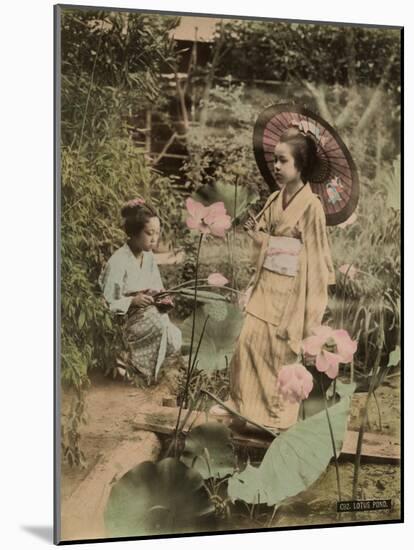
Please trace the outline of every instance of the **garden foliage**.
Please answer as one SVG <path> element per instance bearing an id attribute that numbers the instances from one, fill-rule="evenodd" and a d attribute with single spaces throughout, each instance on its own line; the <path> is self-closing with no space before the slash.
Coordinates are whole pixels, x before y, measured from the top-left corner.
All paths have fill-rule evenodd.
<path id="1" fill-rule="evenodd" d="M 194 118 L 183 136 L 188 156 L 179 175 L 158 171 L 150 164 L 146 149 L 132 140 L 134 128 L 147 108 L 163 114 L 169 101 L 160 73 L 175 71 L 181 56 L 169 33 L 179 19 L 147 14 L 64 9 L 62 23 L 61 102 L 61 244 L 61 335 L 62 381 L 79 391 L 87 385 L 91 368 L 110 369 L 121 343 L 118 320 L 108 313 L 96 281 L 104 263 L 124 239 L 119 213 L 122 202 L 138 195 L 154 203 L 160 214 L 164 238 L 186 252 L 184 264 L 170 271 L 164 282 L 168 288 L 194 278 L 197 239 L 184 227 L 184 193 L 206 204 L 224 199 L 229 214 L 241 217 L 254 202 L 258 208 L 269 192 L 255 165 L 252 147 L 252 130 L 257 114 L 271 103 L 296 100 L 305 103 L 331 122 L 340 132 L 357 163 L 361 191 L 354 224 L 328 229 L 335 266 L 354 265 L 357 271 L 353 278 L 337 270 L 337 284 L 331 291 L 327 320 L 332 326 L 345 328 L 359 343 L 354 363 L 356 373 L 368 379 L 374 366 L 398 368 L 400 337 L 400 237 L 399 50 L 398 31 L 364 28 L 352 29 L 330 26 L 243 21 L 228 21 L 217 33 L 210 62 L 197 72 L 205 89 L 193 106 Z M 214 370 L 225 371 L 242 318 L 237 306 L 215 302 L 197 307 L 196 340 L 208 315 L 206 330 L 200 349 L 197 378 L 207 384 L 219 379 L 220 388 L 208 388 L 223 395 L 223 377 Z M 243 232 L 233 228 L 218 246 L 207 240 L 200 258 L 200 278 L 216 270 L 227 276 L 237 290 L 243 290 L 251 275 L 251 261 Z M 80 445 L 76 435 L 80 420 L 74 415 L 64 437 L 70 448 Z M 176 316 L 183 318 L 191 311 L 191 298 L 177 300 Z M 184 323 L 184 336 L 189 336 L 189 320 Z M 216 48 L 220 51 L 215 66 L 212 61 Z M 73 411 L 83 414 L 83 406 L 73 406 Z M 183 194 L 177 193 L 177 180 L 181 181 Z"/>

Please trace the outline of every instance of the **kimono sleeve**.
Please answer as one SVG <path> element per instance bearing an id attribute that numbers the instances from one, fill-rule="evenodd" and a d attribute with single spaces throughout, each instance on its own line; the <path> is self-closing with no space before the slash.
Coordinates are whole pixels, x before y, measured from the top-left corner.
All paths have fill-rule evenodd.
<path id="1" fill-rule="evenodd" d="M 276 192 L 271 194 L 267 200 L 263 208 L 256 226 L 256 231 L 262 231 L 269 232 L 271 221 L 271 208 L 267 208 L 276 198 L 280 191 L 276 191 Z"/>
<path id="2" fill-rule="evenodd" d="M 125 267 L 116 262 L 114 258 L 111 258 L 103 269 L 99 278 L 99 283 L 106 301 L 111 312 L 121 315 L 126 314 L 134 297 L 127 297 L 122 295 L 122 291 L 126 274 Z"/>
<path id="3" fill-rule="evenodd" d="M 255 232 L 260 232 L 260 237 L 257 239 L 253 237 L 251 247 L 251 254 L 253 262 L 258 266 L 262 263 L 267 246 L 271 229 L 271 208 L 268 207 L 276 198 L 280 191 L 277 191 L 271 194 L 267 200 L 262 210 L 259 214 L 255 229 Z M 257 277 L 261 266 L 257 268 L 257 275 L 253 275 L 253 279 L 257 281 Z"/>
<path id="4" fill-rule="evenodd" d="M 328 302 L 328 285 L 335 284 L 335 276 L 326 229 L 325 214 L 321 204 L 318 199 L 311 207 L 306 229 L 305 243 L 307 255 L 306 294 L 304 333 L 305 337 L 309 336 L 313 328 L 321 325 L 323 316 Z"/>

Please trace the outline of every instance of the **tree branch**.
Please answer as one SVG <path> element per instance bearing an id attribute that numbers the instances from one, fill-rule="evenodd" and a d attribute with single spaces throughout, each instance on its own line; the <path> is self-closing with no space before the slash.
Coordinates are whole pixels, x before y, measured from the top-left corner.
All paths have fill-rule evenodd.
<path id="1" fill-rule="evenodd" d="M 390 59 L 374 92 L 368 104 L 355 129 L 354 135 L 357 135 L 364 131 L 367 127 L 371 121 L 376 112 L 379 105 L 381 101 L 383 89 L 385 83 L 388 78 L 390 71 L 395 59 L 395 54 Z"/>
<path id="2" fill-rule="evenodd" d="M 181 109 L 184 127 L 187 133 L 189 126 L 189 119 L 187 109 L 185 102 L 185 94 L 181 86 L 181 85 L 177 72 L 175 72 L 176 87 Z"/>
<path id="3" fill-rule="evenodd" d="M 170 137 L 168 141 L 167 141 L 159 155 L 155 158 L 153 162 L 153 166 L 154 166 L 159 163 L 159 162 L 165 155 L 177 136 L 177 134 L 175 131 Z"/>
<path id="4" fill-rule="evenodd" d="M 315 100 L 320 114 L 329 124 L 333 124 L 333 118 L 331 113 L 326 102 L 325 90 L 324 85 L 318 86 L 306 80 L 302 80 L 302 83 L 308 90 L 311 93 Z"/>
<path id="5" fill-rule="evenodd" d="M 353 114 L 355 109 L 358 104 L 360 99 L 354 88 L 350 92 L 349 100 L 346 106 L 337 117 L 335 120 L 335 127 L 339 130 L 343 128 L 347 125 Z"/>

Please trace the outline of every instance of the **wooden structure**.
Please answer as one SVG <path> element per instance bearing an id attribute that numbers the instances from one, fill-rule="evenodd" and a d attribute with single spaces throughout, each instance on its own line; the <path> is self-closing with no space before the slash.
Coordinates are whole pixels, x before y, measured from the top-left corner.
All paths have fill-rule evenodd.
<path id="1" fill-rule="evenodd" d="M 132 421 L 133 428 L 137 430 L 147 430 L 158 434 L 173 435 L 178 415 L 178 408 L 149 404 L 138 413 Z M 395 463 L 400 461 L 400 442 L 395 438 L 376 433 L 365 433 L 363 441 L 361 458 L 368 461 Z M 272 441 L 272 437 L 255 430 L 245 430 L 241 431 L 237 428 L 237 424 L 232 424 L 225 416 L 222 421 L 230 427 L 233 433 L 233 440 L 236 445 L 252 448 L 266 449 Z M 196 426 L 212 420 L 217 420 L 217 417 L 209 417 L 206 413 L 198 411 L 190 412 L 184 409 L 180 417 L 184 419 L 188 413 L 188 418 L 183 430 L 184 434 Z M 341 453 L 342 458 L 351 457 L 356 454 L 356 450 L 358 435 L 358 431 L 348 430 L 346 433 Z"/>

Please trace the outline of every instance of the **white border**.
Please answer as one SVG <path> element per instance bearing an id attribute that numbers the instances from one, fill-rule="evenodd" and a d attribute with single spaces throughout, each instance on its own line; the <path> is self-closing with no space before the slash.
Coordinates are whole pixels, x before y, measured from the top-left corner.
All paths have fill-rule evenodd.
<path id="1" fill-rule="evenodd" d="M 49 0 L 21 0 L 2 5 L 1 53 L 2 57 L 1 115 L 0 122 L 2 146 L 0 211 L 2 254 L 1 273 L 2 351 L 1 355 L 2 393 L 0 398 L 2 425 L 2 483 L 1 487 L 2 521 L 1 543 L 9 549 L 51 545 L 52 505 L 52 462 L 53 282 L 53 133 L 53 41 L 53 2 Z M 409 2 L 405 0 L 366 2 L 351 0 L 340 2 L 309 0 L 290 2 L 211 0 L 207 3 L 181 0 L 99 1 L 80 2 L 73 0 L 72 4 L 199 12 L 215 13 L 331 21 L 355 22 L 405 26 L 406 98 L 413 97 L 412 71 L 408 72 L 409 60 L 413 58 L 413 20 L 410 16 Z M 411 525 L 413 493 L 411 489 L 406 491 L 406 525 L 390 525 L 191 538 L 112 543 L 110 548 L 125 548 L 136 544 L 141 548 L 189 548 L 196 543 L 199 548 L 223 548 L 236 544 L 243 548 L 256 543 L 268 549 L 277 546 L 348 549 L 353 544 L 385 548 L 397 544 L 403 548 L 413 530 Z M 414 487 L 411 471 L 412 452 L 410 388 L 414 387 L 411 366 L 408 362 L 405 378 L 406 394 L 406 487 Z M 407 123 L 406 158 L 406 204 L 413 205 L 412 132 Z M 405 298 L 409 331 L 413 291 L 408 287 Z M 412 103 L 407 99 L 404 119 L 414 121 Z M 409 244 L 413 223 L 407 219 L 405 240 Z M 408 246 L 405 260 L 407 269 L 412 272 Z M 90 546 L 109 548 L 107 544 Z"/>

